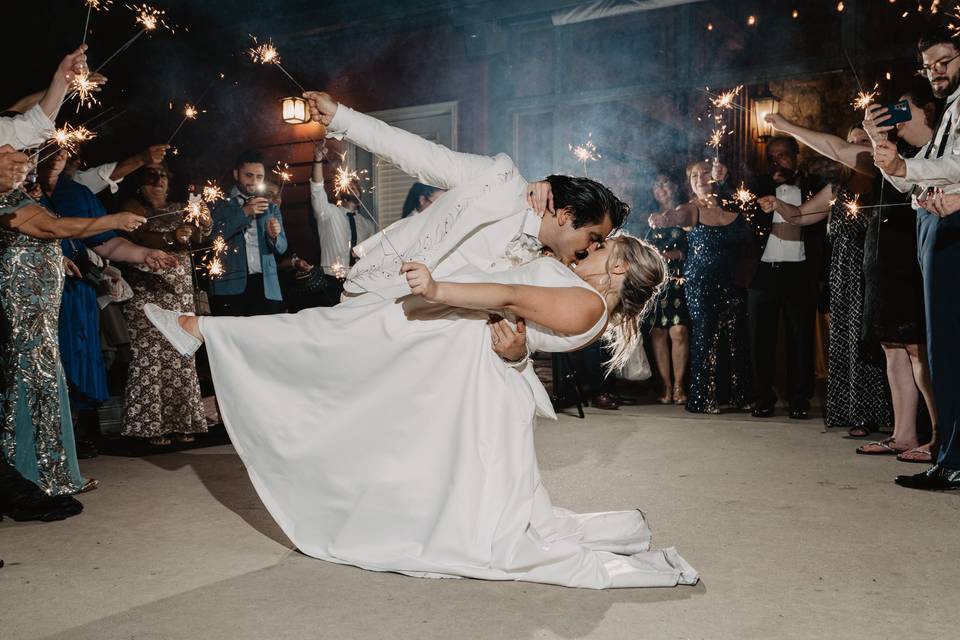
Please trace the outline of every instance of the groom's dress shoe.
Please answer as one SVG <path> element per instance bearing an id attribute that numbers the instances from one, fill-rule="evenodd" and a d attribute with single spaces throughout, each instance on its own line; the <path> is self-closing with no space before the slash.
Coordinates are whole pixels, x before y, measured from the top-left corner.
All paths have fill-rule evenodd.
<path id="1" fill-rule="evenodd" d="M 774 409 L 773 405 L 765 404 L 758 404 L 754 406 L 751 412 L 751 415 L 756 418 L 764 418 L 771 417 L 774 413 Z"/>
<path id="2" fill-rule="evenodd" d="M 152 303 L 147 303 L 143 307 L 146 317 L 182 356 L 191 356 L 198 350 L 202 343 L 182 328 L 179 323 L 179 317 L 186 314 L 163 309 Z"/>
<path id="3" fill-rule="evenodd" d="M 934 465 L 924 472 L 913 475 L 900 475 L 895 478 L 895 483 L 901 486 L 914 489 L 933 491 L 955 490 L 960 489 L 960 470 Z"/>

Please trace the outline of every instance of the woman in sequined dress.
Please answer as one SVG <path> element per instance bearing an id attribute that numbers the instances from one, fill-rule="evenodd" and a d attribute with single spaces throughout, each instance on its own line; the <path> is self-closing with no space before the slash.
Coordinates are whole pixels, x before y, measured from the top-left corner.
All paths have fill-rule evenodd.
<path id="1" fill-rule="evenodd" d="M 185 221 L 184 204 L 168 202 L 170 171 L 165 163 L 145 167 L 132 177 L 137 187 L 137 197 L 124 203 L 124 208 L 144 215 L 148 222 L 131 236 L 136 242 L 168 251 L 176 257 L 176 268 L 163 272 L 129 270 L 126 277 L 135 295 L 122 307 L 129 326 L 131 357 L 127 384 L 122 435 L 130 437 L 145 438 L 154 446 L 169 446 L 174 438 L 181 442 L 193 442 L 194 434 L 207 432 L 195 358 L 180 356 L 148 321 L 143 312 L 143 306 L 149 303 L 186 313 L 195 313 L 193 267 L 190 250 L 209 236 L 213 224 L 209 214 L 196 221 Z"/>
<path id="2" fill-rule="evenodd" d="M 687 400 L 685 380 L 688 357 L 688 315 L 683 276 L 684 259 L 687 252 L 687 231 L 682 227 L 666 225 L 664 214 L 676 208 L 678 187 L 676 183 L 667 173 L 659 173 L 653 185 L 653 195 L 660 207 L 660 212 L 651 214 L 648 219 L 649 230 L 645 238 L 659 250 L 667 265 L 668 278 L 645 322 L 650 331 L 652 349 L 655 363 L 665 389 L 658 401 L 662 404 L 685 404 Z"/>
<path id="3" fill-rule="evenodd" d="M 142 217 L 126 212 L 93 219 L 64 217 L 59 219 L 18 190 L 0 198 L 0 305 L 8 330 L 8 338 L 0 347 L 0 374 L 3 378 L 0 399 L 0 450 L 5 460 L 49 495 L 66 495 L 84 491 L 85 483 L 80 473 L 76 455 L 66 382 L 60 360 L 58 341 L 58 320 L 64 280 L 64 262 L 59 240 L 63 238 L 83 238 L 114 230 L 132 231 L 145 221 Z"/>
<path id="4" fill-rule="evenodd" d="M 703 161 L 690 165 L 687 170 L 688 183 L 695 198 L 673 211 L 663 214 L 663 224 L 688 228 L 687 239 L 688 246 L 683 275 L 691 334 L 689 388 L 686 410 L 695 413 L 719 413 L 721 406 L 746 407 L 750 402 L 751 379 L 747 332 L 745 291 L 733 283 L 733 276 L 743 243 L 747 237 L 747 228 L 741 214 L 723 208 L 715 187 L 725 181 L 727 172 L 722 164 Z"/>

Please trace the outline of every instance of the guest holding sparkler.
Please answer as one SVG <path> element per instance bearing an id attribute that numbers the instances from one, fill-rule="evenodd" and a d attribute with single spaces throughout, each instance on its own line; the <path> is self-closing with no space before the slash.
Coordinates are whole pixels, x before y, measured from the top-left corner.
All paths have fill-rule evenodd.
<path id="1" fill-rule="evenodd" d="M 687 231 L 683 227 L 666 225 L 665 215 L 677 207 L 678 183 L 666 172 L 657 173 L 652 189 L 654 198 L 660 207 L 659 211 L 648 216 L 649 230 L 645 238 L 660 251 L 668 270 L 668 278 L 654 301 L 654 305 L 645 320 L 650 332 L 654 360 L 665 390 L 659 399 L 661 404 L 686 404 L 687 398 L 685 379 L 689 349 L 688 316 L 683 274 L 684 260 L 687 253 Z"/>
<path id="2" fill-rule="evenodd" d="M 822 237 L 825 231 L 823 223 L 803 229 L 785 222 L 779 214 L 768 215 L 760 213 L 751 216 L 752 242 L 747 242 L 736 276 L 738 284 L 748 288 L 748 300 L 755 403 L 752 413 L 754 417 L 772 417 L 777 397 L 775 389 L 777 340 L 780 314 L 784 316 L 787 339 L 787 393 L 791 419 L 807 419 L 810 399 L 814 390 L 814 330 L 818 284 L 822 279 Z M 799 169 L 799 145 L 793 137 L 777 136 L 768 141 L 766 151 L 768 174 L 760 178 L 752 190 L 759 196 L 775 195 L 782 200 L 798 206 L 820 188 Z"/>
<path id="3" fill-rule="evenodd" d="M 99 307 L 97 303 L 97 288 L 102 277 L 103 257 L 140 264 L 146 262 L 158 267 L 169 266 L 171 258 L 161 251 L 154 251 L 135 245 L 109 231 L 80 240 L 64 240 L 61 246 L 69 274 L 76 276 L 65 280 L 60 308 L 59 341 L 61 359 L 68 384 L 78 456 L 82 458 L 95 457 L 96 451 L 92 432 L 81 418 L 87 416 L 110 397 L 106 382 L 106 372 L 100 346 Z M 87 218 L 98 218 L 106 215 L 106 210 L 90 190 L 62 173 L 68 157 L 66 151 L 59 151 L 38 166 L 38 182 L 44 195 L 44 202 L 52 211 Z"/>
<path id="4" fill-rule="evenodd" d="M 191 248 L 200 245 L 209 235 L 213 224 L 209 211 L 198 201 L 188 207 L 168 200 L 171 172 L 165 162 L 151 163 L 132 175 L 137 190 L 134 198 L 124 203 L 124 208 L 142 214 L 148 221 L 132 235 L 133 239 L 146 246 L 164 249 L 174 257 L 176 267 L 162 272 L 151 270 L 129 270 L 126 277 L 135 295 L 122 307 L 130 333 L 131 361 L 128 372 L 122 434 L 127 437 L 144 438 L 153 446 L 172 445 L 172 438 L 185 443 L 194 441 L 195 434 L 207 431 L 195 361 L 194 357 L 183 357 L 170 347 L 144 315 L 142 308 L 147 303 L 169 306 L 183 313 L 195 313 L 194 295 L 195 285 Z"/>
<path id="5" fill-rule="evenodd" d="M 311 181 L 311 205 L 317 225 L 321 252 L 321 263 L 325 275 L 324 294 L 328 306 L 338 305 L 343 289 L 343 282 L 349 270 L 359 258 L 352 249 L 376 233 L 375 223 L 360 211 L 359 188 L 358 180 L 341 168 L 340 172 L 342 185 L 336 194 L 336 204 L 331 203 L 324 186 L 323 168 L 326 155 L 325 143 L 320 143 L 315 147 L 313 170 Z"/>
<path id="6" fill-rule="evenodd" d="M 8 144 L 4 144 L 0 149 L 0 195 L 5 195 L 21 184 L 25 179 L 29 169 L 29 157 L 25 154 L 16 150 Z"/>
<path id="7" fill-rule="evenodd" d="M 893 422 L 889 388 L 879 361 L 876 341 L 862 339 L 865 295 L 864 270 L 864 250 L 871 210 L 861 211 L 860 204 L 868 205 L 879 199 L 878 172 L 872 162 L 872 151 L 866 132 L 858 127 L 851 128 L 846 138 L 803 128 L 776 114 L 767 116 L 767 120 L 778 130 L 786 132 L 842 165 L 845 169 L 840 176 L 799 206 L 785 202 L 772 195 L 760 198 L 758 203 L 766 214 L 775 212 L 790 224 L 801 227 L 827 220 L 832 250 L 829 275 L 830 301 L 828 378 L 824 422 L 829 427 L 843 427 L 868 433 Z M 914 428 L 913 447 L 917 445 Z"/>
<path id="8" fill-rule="evenodd" d="M 8 336 L 0 347 L 0 454 L 23 476 L 36 484 L 49 495 L 73 494 L 96 486 L 95 481 L 85 481 L 80 474 L 70 416 L 67 384 L 61 363 L 57 337 L 61 295 L 64 282 L 63 254 L 58 240 L 62 238 L 83 238 L 114 230 L 132 231 L 145 221 L 142 217 L 126 212 L 94 218 L 69 217 L 59 218 L 16 191 L 0 199 L 0 308 L 6 321 Z"/>
<path id="9" fill-rule="evenodd" d="M 882 125 L 886 115 L 882 110 L 868 112 L 863 124 L 875 145 L 874 159 L 887 181 L 899 191 L 912 194 L 914 206 L 917 210 L 918 255 L 923 279 L 927 344 L 931 377 L 937 411 L 937 434 L 940 446 L 934 465 L 922 473 L 898 476 L 895 481 L 898 485 L 923 490 L 960 489 L 960 401 L 956 392 L 960 377 L 960 300 L 956 293 L 956 274 L 960 265 L 960 220 L 954 215 L 956 195 L 960 190 L 960 146 L 955 125 L 960 121 L 960 53 L 952 28 L 945 25 L 936 25 L 921 36 L 916 47 L 922 64 L 920 71 L 928 80 L 933 93 L 937 98 L 946 98 L 946 109 L 933 129 L 935 133 L 913 158 L 904 157 L 892 142 L 884 139 L 891 127 Z"/>
<path id="10" fill-rule="evenodd" d="M 16 114 L 0 118 L 0 144 L 9 144 L 16 149 L 21 149 L 39 145 L 52 136 L 55 127 L 54 123 L 70 84 L 78 74 L 86 73 L 86 45 L 82 45 L 77 49 L 66 56 L 55 70 L 53 78 L 47 90 L 42 94 L 31 94 L 7 110 Z M 97 86 L 95 81 L 93 87 Z"/>
<path id="11" fill-rule="evenodd" d="M 220 202 L 213 210 L 213 236 L 222 237 L 226 245 L 223 260 L 223 275 L 212 279 L 210 283 L 211 305 L 215 315 L 251 316 L 278 313 L 282 297 L 277 270 L 277 259 L 287 251 L 287 240 L 283 227 L 281 210 L 265 196 L 265 168 L 263 157 L 256 151 L 245 151 L 238 158 L 233 172 L 235 183 L 228 200 Z"/>
<path id="12" fill-rule="evenodd" d="M 119 161 L 112 161 L 81 170 L 82 162 L 80 156 L 75 155 L 70 158 L 64 173 L 71 177 L 74 181 L 88 187 L 95 195 L 107 189 L 115 195 L 119 189 L 119 184 L 125 177 L 145 166 L 162 164 L 169 146 L 165 144 L 157 144 L 127 158 Z"/>
<path id="13" fill-rule="evenodd" d="M 689 311 L 692 339 L 690 350 L 690 376 L 687 411 L 698 413 L 720 413 L 720 406 L 745 407 L 751 400 L 750 359 L 748 347 L 745 291 L 734 283 L 734 271 L 747 235 L 746 223 L 739 212 L 725 209 L 717 189 L 725 182 L 727 171 L 724 165 L 702 161 L 691 164 L 687 169 L 688 185 L 694 197 L 690 202 L 651 219 L 652 228 L 682 227 L 690 229 L 687 235 L 688 250 L 684 264 L 686 303 Z"/>

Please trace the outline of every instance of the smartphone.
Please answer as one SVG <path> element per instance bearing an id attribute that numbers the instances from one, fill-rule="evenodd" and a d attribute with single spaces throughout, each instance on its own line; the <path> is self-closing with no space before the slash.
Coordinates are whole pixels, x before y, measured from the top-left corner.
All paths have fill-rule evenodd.
<path id="1" fill-rule="evenodd" d="M 912 116 L 907 99 L 885 106 L 889 115 L 883 122 L 879 123 L 882 126 L 891 126 L 912 120 Z"/>

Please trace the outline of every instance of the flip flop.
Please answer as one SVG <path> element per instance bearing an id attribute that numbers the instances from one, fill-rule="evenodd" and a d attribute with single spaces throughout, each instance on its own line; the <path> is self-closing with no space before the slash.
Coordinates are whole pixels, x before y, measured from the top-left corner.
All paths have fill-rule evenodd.
<path id="1" fill-rule="evenodd" d="M 932 464 L 932 453 L 928 450 L 917 447 L 902 452 L 897 455 L 897 460 L 902 462 Z"/>
<path id="2" fill-rule="evenodd" d="M 853 426 L 848 431 L 848 436 L 852 438 L 865 438 L 869 437 L 872 433 L 870 429 L 864 426 Z"/>
<path id="3" fill-rule="evenodd" d="M 892 437 L 879 441 L 871 442 L 861 446 L 856 449 L 856 454 L 867 455 L 895 455 L 903 453 L 905 450 L 896 448 L 891 446 L 896 440 Z M 868 450 L 867 447 L 881 447 L 876 450 Z"/>

